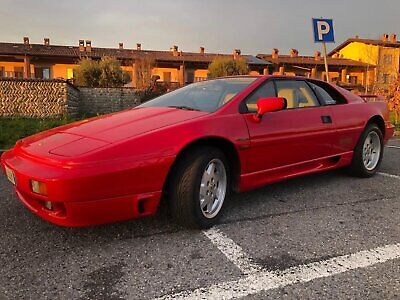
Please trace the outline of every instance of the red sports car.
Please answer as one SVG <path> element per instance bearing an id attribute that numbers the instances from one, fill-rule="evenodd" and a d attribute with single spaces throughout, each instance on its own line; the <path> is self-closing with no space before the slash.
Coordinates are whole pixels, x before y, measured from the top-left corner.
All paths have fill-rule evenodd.
<path id="1" fill-rule="evenodd" d="M 13 149 L 4 153 L 1 158 L 2 168 L 14 187 L 19 198 L 30 210 L 48 221 L 64 226 L 85 226 L 147 216 L 155 213 L 162 196 L 166 198 L 177 221 L 189 227 L 206 228 L 216 223 L 221 214 L 224 202 L 231 191 L 243 191 L 296 176 L 345 166 L 352 174 L 363 177 L 370 177 L 378 170 L 382 157 L 385 143 L 393 134 L 394 128 L 390 121 L 386 103 L 367 103 L 361 98 L 339 87 L 321 81 L 296 77 L 268 76 L 241 76 L 199 82 L 171 92 L 132 109 L 63 126 L 18 141 Z"/>

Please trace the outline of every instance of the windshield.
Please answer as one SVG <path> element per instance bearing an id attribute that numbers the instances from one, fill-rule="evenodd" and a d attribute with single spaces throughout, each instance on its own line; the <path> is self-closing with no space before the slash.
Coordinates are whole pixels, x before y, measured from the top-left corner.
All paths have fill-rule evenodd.
<path id="1" fill-rule="evenodd" d="M 236 78 L 225 78 L 206 81 L 191 84 L 185 87 L 163 95 L 141 105 L 138 107 L 175 107 L 181 109 L 197 110 L 209 112 L 214 112 L 228 102 L 237 94 L 242 91 L 258 78 L 254 77 L 238 77 Z"/>

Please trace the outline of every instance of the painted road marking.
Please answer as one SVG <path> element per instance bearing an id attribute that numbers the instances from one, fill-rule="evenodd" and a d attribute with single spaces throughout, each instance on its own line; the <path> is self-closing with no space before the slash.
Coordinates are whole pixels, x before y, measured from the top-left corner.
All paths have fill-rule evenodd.
<path id="1" fill-rule="evenodd" d="M 400 149 L 400 146 L 396 146 L 390 145 L 386 147 L 391 148 L 393 148 Z"/>
<path id="2" fill-rule="evenodd" d="M 215 228 L 211 228 L 203 232 L 220 251 L 246 275 L 261 271 L 260 267 L 252 262 L 252 261 L 239 245 L 238 245 L 231 239 L 222 233 L 219 229 Z"/>
<path id="3" fill-rule="evenodd" d="M 189 291 L 185 291 L 175 294 L 167 295 L 158 299 L 230 299 L 243 297 L 269 290 L 279 288 L 298 283 L 305 283 L 320 278 L 328 277 L 354 270 L 368 267 L 391 260 L 400 259 L 400 243 L 358 252 L 353 254 L 340 256 L 318 262 L 297 266 L 281 271 L 268 272 L 262 271 L 257 272 L 235 281 L 231 281 Z"/>
<path id="4" fill-rule="evenodd" d="M 381 172 L 377 172 L 378 175 L 379 173 L 379 175 L 391 178 L 398 179 L 400 180 L 400 176 L 386 173 Z"/>

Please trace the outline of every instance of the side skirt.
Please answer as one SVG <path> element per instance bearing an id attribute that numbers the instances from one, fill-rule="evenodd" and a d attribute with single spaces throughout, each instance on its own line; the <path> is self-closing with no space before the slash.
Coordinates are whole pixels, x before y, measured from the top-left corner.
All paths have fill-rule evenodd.
<path id="1" fill-rule="evenodd" d="M 240 175 L 240 179 L 239 190 L 240 192 L 249 190 L 268 184 L 281 181 L 299 176 L 333 169 L 346 166 L 350 164 L 353 156 L 353 151 L 349 151 L 338 155 L 325 157 L 304 162 L 289 165 L 272 169 Z"/>

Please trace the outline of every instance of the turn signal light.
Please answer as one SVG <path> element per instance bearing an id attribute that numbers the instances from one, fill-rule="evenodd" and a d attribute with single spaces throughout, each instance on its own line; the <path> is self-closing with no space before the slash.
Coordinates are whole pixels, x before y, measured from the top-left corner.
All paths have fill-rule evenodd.
<path id="1" fill-rule="evenodd" d="M 33 180 L 31 180 L 31 187 L 33 192 L 37 194 L 44 195 L 42 196 L 47 196 L 47 187 L 45 183 Z"/>

